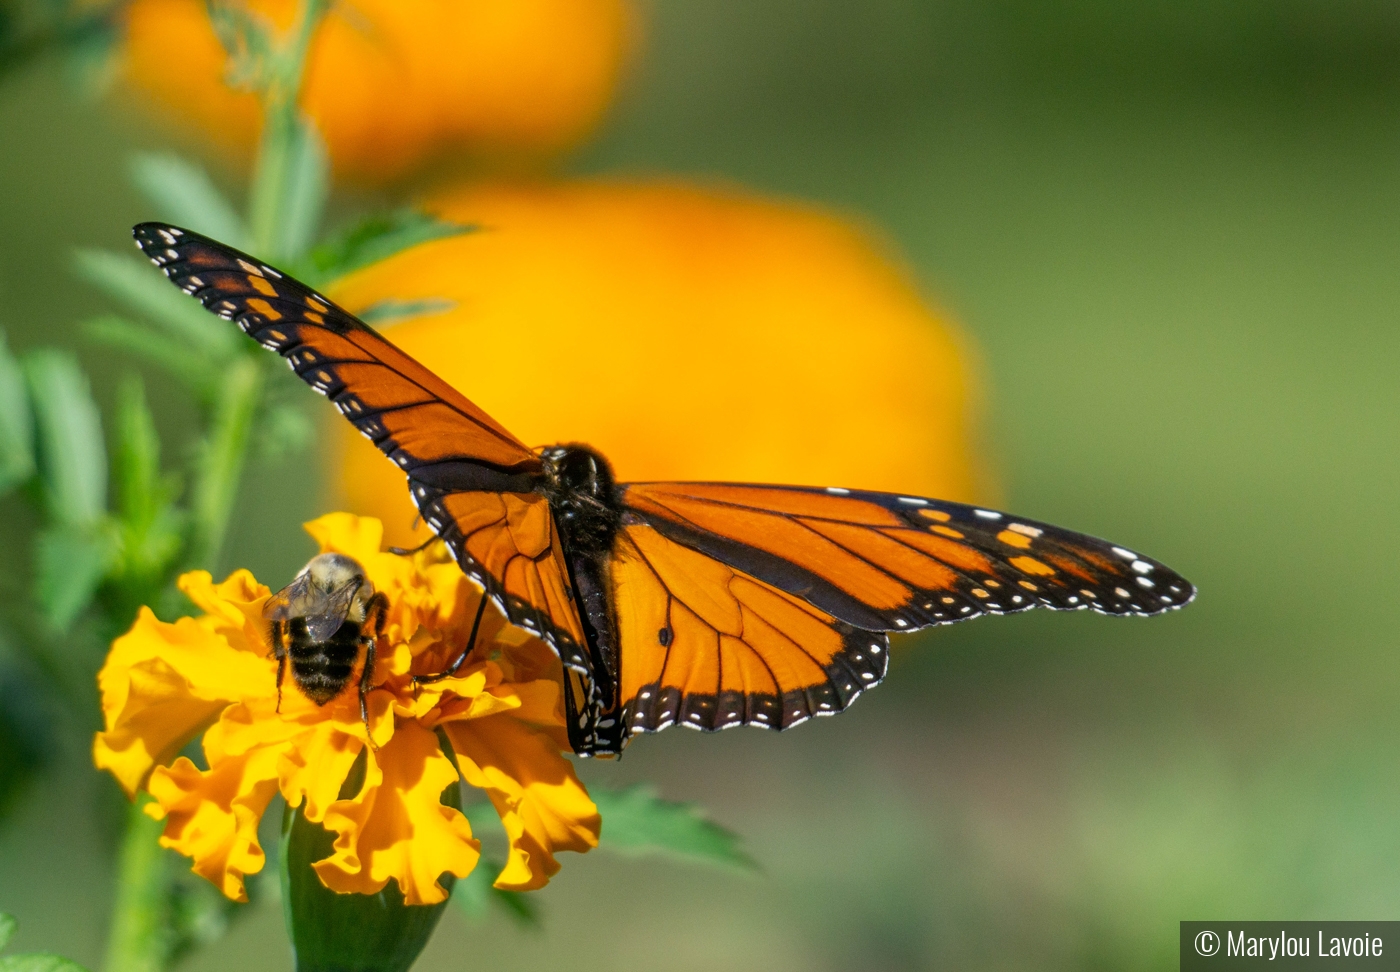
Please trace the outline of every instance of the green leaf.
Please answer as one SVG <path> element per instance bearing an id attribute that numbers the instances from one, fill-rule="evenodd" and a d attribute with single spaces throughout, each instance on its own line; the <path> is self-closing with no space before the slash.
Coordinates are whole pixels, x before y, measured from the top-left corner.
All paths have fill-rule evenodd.
<path id="1" fill-rule="evenodd" d="M 298 115 L 291 131 L 287 152 L 287 173 L 276 252 L 279 259 L 295 261 L 303 257 L 310 247 L 320 224 L 329 192 L 329 162 L 324 144 L 313 123 L 304 116 Z"/>
<path id="2" fill-rule="evenodd" d="M 88 972 L 83 966 L 57 955 L 46 953 L 32 953 L 4 957 L 0 957 L 0 972 Z"/>
<path id="3" fill-rule="evenodd" d="M 206 359 L 183 348 L 152 328 L 113 314 L 107 314 L 84 322 L 82 326 L 85 336 L 93 340 L 128 352 L 158 367 L 182 383 L 193 393 L 203 399 L 210 397 L 221 379 L 222 370 Z"/>
<path id="4" fill-rule="evenodd" d="M 260 426 L 260 435 L 258 443 L 259 457 L 264 460 L 274 460 L 301 453 L 311 444 L 315 434 L 315 424 L 301 405 L 287 402 L 269 406 Z"/>
<path id="5" fill-rule="evenodd" d="M 224 81 L 233 87 L 246 90 L 263 90 L 272 82 L 275 71 L 275 52 L 270 25 L 260 16 L 238 4 L 207 0 L 206 8 L 215 32 L 230 58 Z"/>
<path id="6" fill-rule="evenodd" d="M 501 863 L 483 854 L 472 872 L 464 878 L 458 879 L 452 890 L 452 900 L 462 914 L 474 921 L 481 920 L 489 914 L 493 904 L 523 927 L 538 928 L 541 924 L 539 910 L 533 898 L 527 894 L 493 887 L 495 877 L 502 869 Z"/>
<path id="7" fill-rule="evenodd" d="M 232 247 L 245 250 L 250 246 L 247 228 L 241 217 L 214 184 L 203 168 L 172 153 L 137 153 L 131 160 L 132 177 L 136 185 L 160 210 L 159 215 L 172 222 L 219 240 Z"/>
<path id="8" fill-rule="evenodd" d="M 4 950 L 17 928 L 17 922 L 15 918 L 7 913 L 0 912 L 0 950 Z"/>
<path id="9" fill-rule="evenodd" d="M 311 263 L 321 282 L 328 282 L 361 268 L 380 261 L 419 244 L 475 231 L 478 227 L 442 220 L 421 211 L 406 208 L 367 218 L 331 240 L 317 247 L 311 254 Z"/>
<path id="10" fill-rule="evenodd" d="M 660 853 L 696 861 L 746 870 L 757 870 L 757 864 L 741 849 L 739 836 L 706 819 L 697 805 L 661 800 L 650 786 L 641 784 L 622 790 L 591 787 L 590 793 L 603 819 L 600 844 L 626 854 L 636 855 Z"/>
<path id="11" fill-rule="evenodd" d="M 128 376 L 119 387 L 116 414 L 116 455 L 114 465 L 120 533 L 120 573 L 129 580 L 156 582 L 178 553 L 181 545 L 180 516 L 172 505 L 177 489 L 173 479 L 162 475 L 160 467 L 160 441 L 145 398 L 144 387 L 139 378 Z"/>
<path id="12" fill-rule="evenodd" d="M 56 631 L 64 633 L 91 602 L 113 559 L 114 544 L 106 531 L 69 527 L 58 527 L 41 530 L 35 544 L 36 565 L 35 592 L 46 621 Z"/>
<path id="13" fill-rule="evenodd" d="M 35 470 L 33 427 L 33 417 L 21 367 L 6 346 L 3 333 L 0 333 L 0 495 L 31 477 Z"/>
<path id="14" fill-rule="evenodd" d="M 36 350 L 26 355 L 23 364 L 34 412 L 38 449 L 38 465 L 48 512 L 58 525 L 76 529 L 92 529 L 102 519 L 106 508 L 106 457 L 98 408 L 92 398 L 88 384 L 75 359 L 69 354 L 52 350 Z"/>
<path id="15" fill-rule="evenodd" d="M 412 301 L 402 301 L 386 299 L 377 302 L 360 312 L 359 316 L 362 321 L 373 326 L 383 328 L 412 318 L 449 311 L 456 306 L 454 301 L 439 299 L 428 299 Z"/>
<path id="16" fill-rule="evenodd" d="M 75 256 L 77 274 L 82 278 L 151 320 L 192 352 L 204 355 L 212 362 L 224 361 L 238 350 L 242 338 L 236 328 L 211 316 L 199 304 L 170 285 L 148 261 L 99 250 L 78 250 Z"/>

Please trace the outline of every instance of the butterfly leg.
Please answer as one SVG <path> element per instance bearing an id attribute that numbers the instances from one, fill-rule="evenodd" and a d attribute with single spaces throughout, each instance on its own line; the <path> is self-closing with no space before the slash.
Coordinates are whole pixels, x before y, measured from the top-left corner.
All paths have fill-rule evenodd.
<path id="1" fill-rule="evenodd" d="M 424 550 L 439 539 L 436 535 L 430 537 L 421 544 L 411 549 L 392 546 L 388 548 L 389 552 L 399 556 L 410 556 Z"/>
<path id="2" fill-rule="evenodd" d="M 276 682 L 277 694 L 276 712 L 280 713 L 280 706 L 282 698 L 282 689 L 288 657 L 286 621 L 282 620 L 272 620 L 270 628 L 270 639 L 273 649 L 274 656 L 278 663 Z"/>
<path id="3" fill-rule="evenodd" d="M 369 637 L 363 639 L 365 643 L 365 656 L 358 688 L 358 693 L 360 712 L 371 748 L 378 750 L 377 746 L 369 733 L 369 723 L 367 707 L 367 694 L 371 690 L 375 664 L 377 644 L 382 636 L 386 622 L 388 603 L 387 597 L 380 591 L 372 597 L 366 607 L 366 616 L 363 628 L 373 631 Z"/>
<path id="4" fill-rule="evenodd" d="M 415 675 L 412 679 L 415 689 L 421 684 L 437 682 L 452 676 L 463 663 L 473 650 L 488 598 L 484 590 L 480 599 L 475 617 L 465 649 L 459 654 L 446 670 L 432 675 Z"/>

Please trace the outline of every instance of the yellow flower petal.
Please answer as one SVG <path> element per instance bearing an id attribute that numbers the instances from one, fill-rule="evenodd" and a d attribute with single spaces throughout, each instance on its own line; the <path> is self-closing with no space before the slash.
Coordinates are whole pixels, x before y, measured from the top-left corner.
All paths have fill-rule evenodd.
<path id="1" fill-rule="evenodd" d="M 326 809 L 338 799 L 341 786 L 364 746 L 361 740 L 342 731 L 332 723 L 320 723 L 298 741 L 298 745 L 287 750 L 279 762 L 278 773 L 284 798 L 289 806 L 300 807 L 308 820 L 319 823 L 324 819 Z"/>
<path id="2" fill-rule="evenodd" d="M 154 817 L 168 820 L 160 843 L 192 858 L 192 870 L 209 880 L 227 896 L 238 901 L 248 900 L 242 877 L 260 871 L 266 859 L 257 839 L 258 822 L 277 788 L 278 747 L 265 747 L 222 761 L 205 774 L 183 756 L 170 767 L 157 767 L 150 777 L 149 790 L 157 802 L 145 808 Z"/>
<path id="3" fill-rule="evenodd" d="M 369 756 L 364 786 L 354 798 L 335 802 L 325 812 L 323 826 L 338 833 L 332 856 L 313 865 L 324 884 L 336 892 L 377 893 L 394 877 L 408 904 L 433 904 L 445 899 L 448 893 L 437 881 L 444 872 L 463 878 L 473 870 L 479 857 L 479 843 L 472 838 L 470 826 L 461 811 L 442 805 L 441 794 L 450 785 L 456 785 L 458 777 L 450 761 L 442 754 L 435 733 L 412 722 L 401 727 L 386 746 Z"/>
<path id="4" fill-rule="evenodd" d="M 116 639 L 98 679 L 106 727 L 94 740 L 94 757 L 97 767 L 111 771 L 131 797 L 155 764 L 167 762 L 206 725 L 210 724 L 231 701 L 266 694 L 274 682 L 266 662 L 249 652 L 232 650 L 226 639 L 193 619 L 181 619 L 172 625 L 161 621 L 143 607 L 129 632 Z"/>
<path id="5" fill-rule="evenodd" d="M 223 582 L 216 585 L 207 571 L 190 571 L 177 579 L 177 587 L 207 615 L 201 620 L 227 639 L 232 648 L 264 656 L 268 654 L 266 622 L 261 613 L 270 591 L 265 585 L 259 584 L 248 570 L 236 570 Z"/>
<path id="6" fill-rule="evenodd" d="M 560 867 L 553 854 L 561 850 L 584 852 L 596 846 L 602 821 L 568 760 L 561 756 L 556 741 L 508 716 L 492 716 L 487 718 L 445 723 L 444 728 L 454 748 L 464 780 L 488 794 L 502 820 L 511 846 L 508 861 L 495 883 L 497 887 L 514 890 L 532 890 L 543 886 Z"/>

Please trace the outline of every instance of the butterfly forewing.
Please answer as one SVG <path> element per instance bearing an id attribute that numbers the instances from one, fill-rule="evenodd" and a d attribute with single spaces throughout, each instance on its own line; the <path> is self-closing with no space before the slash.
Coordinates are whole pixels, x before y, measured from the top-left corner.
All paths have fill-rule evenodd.
<path id="1" fill-rule="evenodd" d="M 429 526 L 447 541 L 462 568 L 498 602 L 511 621 L 545 638 L 580 675 L 586 697 L 581 706 L 596 706 L 593 673 L 581 645 L 581 626 L 546 500 L 532 491 L 543 468 L 538 457 L 468 399 L 362 322 L 310 288 L 251 257 L 195 233 L 165 224 L 145 223 L 133 229 L 137 244 L 175 285 L 285 359 L 300 378 L 323 395 L 408 476 L 411 494 Z"/>
<path id="2" fill-rule="evenodd" d="M 623 486 L 623 503 L 632 514 L 672 540 L 802 598 L 839 619 L 867 630 L 904 631 L 990 614 L 1011 613 L 1039 606 L 1063 610 L 1089 609 L 1108 614 L 1150 615 L 1187 604 L 1195 594 L 1191 584 L 1163 564 L 1112 543 L 997 511 L 917 497 L 840 489 L 703 483 L 648 483 Z"/>

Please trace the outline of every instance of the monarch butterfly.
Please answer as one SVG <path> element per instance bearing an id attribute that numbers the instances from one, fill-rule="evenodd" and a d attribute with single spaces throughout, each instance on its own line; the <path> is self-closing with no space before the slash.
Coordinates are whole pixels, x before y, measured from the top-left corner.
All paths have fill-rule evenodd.
<path id="1" fill-rule="evenodd" d="M 352 315 L 312 289 L 254 258 L 190 231 L 155 222 L 134 227 L 136 243 L 176 286 L 280 356 L 406 474 L 411 496 L 427 525 L 512 622 L 543 638 L 560 656 L 569 741 L 577 755 L 617 756 L 633 735 L 680 725 L 710 731 L 745 724 L 781 729 L 843 710 L 887 673 L 888 634 L 1035 607 L 1145 616 L 1186 605 L 1196 594 L 1192 585 L 1166 566 L 1121 546 L 1006 513 L 927 498 L 838 488 L 708 483 L 616 483 L 606 458 L 584 444 L 565 444 L 533 451 L 452 387 Z M 472 651 L 468 643 L 449 673 Z"/>

